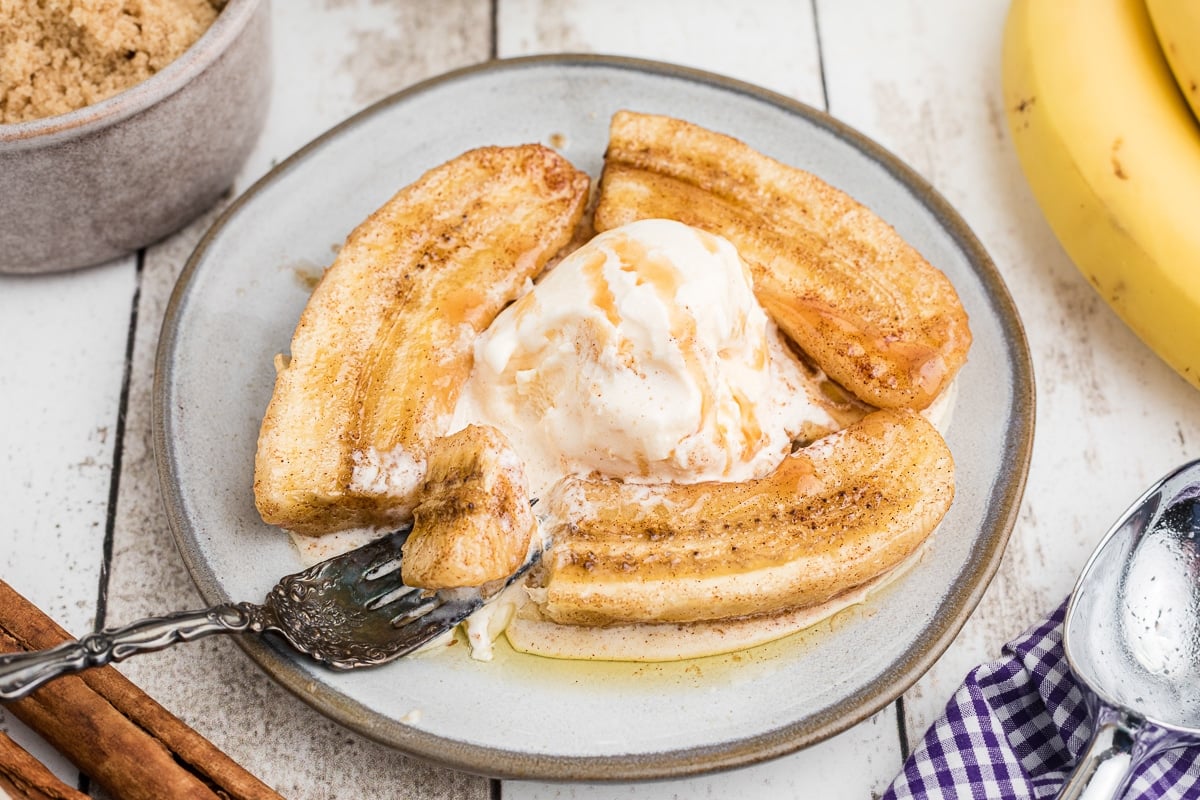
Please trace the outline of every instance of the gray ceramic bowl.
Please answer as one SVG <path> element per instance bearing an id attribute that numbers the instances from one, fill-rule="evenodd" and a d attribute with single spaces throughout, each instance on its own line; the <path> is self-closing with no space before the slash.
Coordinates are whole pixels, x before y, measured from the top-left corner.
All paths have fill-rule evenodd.
<path id="1" fill-rule="evenodd" d="M 99 103 L 72 112 L 0 128 L 0 272 L 27 273 L 58 271 L 96 264 L 130 252 L 175 231 L 213 203 L 229 187 L 263 126 L 269 96 L 270 72 L 268 0 L 230 0 L 208 31 L 183 55 L 151 78 Z"/>

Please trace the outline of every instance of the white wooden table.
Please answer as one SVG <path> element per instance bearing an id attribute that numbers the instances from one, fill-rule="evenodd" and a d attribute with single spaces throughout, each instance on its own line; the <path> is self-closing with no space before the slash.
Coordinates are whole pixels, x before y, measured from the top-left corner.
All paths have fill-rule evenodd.
<path id="1" fill-rule="evenodd" d="M 491 58 L 564 51 L 621 54 L 680 63 L 754 82 L 828 111 L 888 147 L 920 172 L 960 210 L 997 263 L 1025 321 L 1038 383 L 1036 441 L 1024 504 L 1002 566 L 974 615 L 945 655 L 901 700 L 836 738 L 791 756 L 748 769 L 680 782 L 592 786 L 498 782 L 430 767 L 341 729 L 275 685 L 231 642 L 219 637 L 124 663 L 121 671 L 287 797 L 595 798 L 752 797 L 868 798 L 880 794 L 970 667 L 997 654 L 1002 643 L 1061 602 L 1098 537 L 1147 483 L 1200 451 L 1200 396 L 1139 343 L 1077 273 L 1045 224 L 1022 177 L 1005 129 L 999 80 L 999 50 L 1006 0 L 691 0 L 687 5 L 666 0 L 277 0 L 274 7 L 275 87 L 266 131 L 225 202 L 311 138 L 375 100 L 429 76 Z M 153 358 L 164 307 L 176 276 L 218 208 L 141 253 L 89 270 L 48 277 L 0 279 L 0 575 L 75 633 L 201 602 L 166 527 L 150 443 Z M 74 783 L 74 769 L 0 710 L 1 726 Z"/>

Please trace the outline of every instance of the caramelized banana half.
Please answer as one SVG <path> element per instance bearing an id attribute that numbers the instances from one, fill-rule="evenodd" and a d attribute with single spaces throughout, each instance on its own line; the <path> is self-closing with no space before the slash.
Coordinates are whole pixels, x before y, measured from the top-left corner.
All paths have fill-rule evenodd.
<path id="1" fill-rule="evenodd" d="M 431 589 L 472 587 L 511 576 L 525 561 L 538 525 L 532 511 L 523 464 L 502 432 L 492 427 L 471 425 L 452 435 L 440 438 L 430 445 L 426 477 L 414 515 L 413 530 L 402 549 L 402 574 L 405 585 Z"/>
<path id="2" fill-rule="evenodd" d="M 641 486 L 610 480 L 566 478 L 548 501 L 547 525 L 554 544 L 543 560 L 542 585 L 531 592 L 545 618 L 558 623 L 589 625 L 632 622 L 690 622 L 768 613 L 817 605 L 887 572 L 913 553 L 938 524 L 951 504 L 954 489 L 952 456 L 937 430 L 918 413 L 907 410 L 882 410 L 787 457 L 771 476 L 739 483 L 660 484 Z"/>
<path id="3" fill-rule="evenodd" d="M 620 111 L 613 117 L 594 223 L 599 232 L 642 218 L 671 218 L 729 238 L 752 269 L 756 295 L 773 319 L 826 373 L 864 401 L 878 407 L 925 408 L 946 387 L 965 360 L 971 337 L 965 312 L 949 280 L 901 238 L 893 228 L 854 199 L 811 174 L 769 158 L 737 140 L 678 119 Z"/>
<path id="4" fill-rule="evenodd" d="M 475 149 L 435 168 L 397 194 L 351 233 L 302 313 L 260 430 L 254 482 L 256 504 L 264 521 L 303 534 L 316 535 L 356 526 L 389 524 L 408 518 L 422 477 L 428 442 L 445 431 L 462 386 L 472 367 L 474 339 L 571 238 L 587 199 L 589 178 L 547 147 L 529 145 Z"/>

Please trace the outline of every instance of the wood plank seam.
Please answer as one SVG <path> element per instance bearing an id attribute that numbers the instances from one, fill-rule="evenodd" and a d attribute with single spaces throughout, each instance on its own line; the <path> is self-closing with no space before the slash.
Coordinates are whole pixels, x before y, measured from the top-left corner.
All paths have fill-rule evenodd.
<path id="1" fill-rule="evenodd" d="M 109 490 L 105 518 L 105 529 L 97 590 L 96 611 L 93 624 L 93 631 L 103 630 L 106 621 L 108 586 L 112 558 L 116 516 L 122 466 L 122 459 L 132 369 L 133 351 L 135 343 L 145 252 L 142 248 L 137 252 L 135 270 L 134 291 L 130 306 L 130 317 L 127 334 L 114 438 Z M 77 788 L 85 793 L 91 793 L 91 779 L 81 771 L 78 775 Z"/>
<path id="2" fill-rule="evenodd" d="M 134 291 L 131 304 L 115 430 L 110 481 L 101 564 L 97 590 L 96 612 L 93 626 L 95 631 L 101 631 L 106 623 L 109 578 L 111 567 L 120 483 L 133 360 L 145 258 L 145 249 L 138 250 L 135 271 Z"/>
<path id="3" fill-rule="evenodd" d="M 824 111 L 829 112 L 830 106 L 824 61 L 824 54 L 820 29 L 820 18 L 818 14 L 818 0 L 810 0 L 814 35 L 816 41 L 818 61 L 818 66 Z"/>
<path id="4" fill-rule="evenodd" d="M 498 38 L 499 0 L 490 0 L 489 22 L 490 26 L 490 34 L 488 59 L 495 61 L 498 57 Z"/>
<path id="5" fill-rule="evenodd" d="M 902 763 L 907 760 L 910 753 L 910 747 L 907 729 L 905 722 L 906 715 L 903 694 L 895 701 L 896 705 L 897 724 Z"/>

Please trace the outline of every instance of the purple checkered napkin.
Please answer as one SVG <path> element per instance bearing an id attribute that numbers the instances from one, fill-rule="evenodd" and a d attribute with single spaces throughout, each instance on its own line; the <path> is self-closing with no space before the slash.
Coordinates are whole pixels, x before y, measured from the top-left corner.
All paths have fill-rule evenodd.
<path id="1" fill-rule="evenodd" d="M 908 757 L 901 772 L 881 800 L 902 800 L 906 798 L 951 798 L 1029 800 L 1054 797 L 1087 745 L 1092 727 L 1083 697 L 1068 667 L 1061 642 L 1066 603 L 1050 616 L 1005 646 L 1002 659 L 976 667 L 950 700 L 942 717 L 930 727 L 918 748 Z M 1171 750 L 1140 765 L 1123 800 L 1197 800 L 1200 796 L 1200 747 Z"/>

